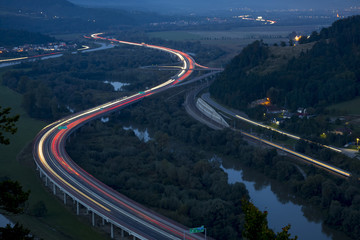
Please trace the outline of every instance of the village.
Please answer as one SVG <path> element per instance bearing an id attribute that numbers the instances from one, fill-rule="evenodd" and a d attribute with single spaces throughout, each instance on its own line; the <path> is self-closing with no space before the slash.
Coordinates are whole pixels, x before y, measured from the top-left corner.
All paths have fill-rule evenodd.
<path id="1" fill-rule="evenodd" d="M 74 43 L 68 44 L 70 43 L 62 42 L 50 42 L 52 43 L 42 44 L 25 44 L 20 46 L 10 47 L 0 47 L 0 59 L 17 58 L 22 57 L 26 57 L 43 54 L 50 53 L 59 52 L 72 51 L 77 49 L 78 48 L 78 44 Z"/>

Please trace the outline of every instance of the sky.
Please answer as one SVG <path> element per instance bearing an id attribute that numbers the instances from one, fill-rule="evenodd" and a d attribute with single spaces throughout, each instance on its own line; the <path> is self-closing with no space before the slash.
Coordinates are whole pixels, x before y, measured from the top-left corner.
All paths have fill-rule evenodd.
<path id="1" fill-rule="evenodd" d="M 125 7 L 132 7 L 136 9 L 149 10 L 160 12 L 163 12 L 165 8 L 174 11 L 191 10 L 189 11 L 200 12 L 233 8 L 239 8 L 248 7 L 255 10 L 274 9 L 291 9 L 295 8 L 300 9 L 332 9 L 343 8 L 351 6 L 360 6 L 360 0 L 174 0 L 137 0 L 133 1 L 125 0 L 69 0 L 69 1 L 86 5 L 103 5 Z"/>

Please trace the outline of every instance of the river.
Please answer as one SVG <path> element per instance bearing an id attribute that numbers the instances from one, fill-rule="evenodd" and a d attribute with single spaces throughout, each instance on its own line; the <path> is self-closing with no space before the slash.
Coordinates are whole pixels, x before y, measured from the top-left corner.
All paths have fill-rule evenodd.
<path id="1" fill-rule="evenodd" d="M 282 184 L 268 178 L 263 175 L 258 173 L 253 170 L 244 168 L 237 163 L 227 161 L 223 161 L 221 168 L 228 174 L 228 182 L 231 184 L 237 182 L 244 183 L 249 193 L 252 202 L 262 211 L 268 211 L 268 226 L 276 232 L 280 232 L 285 225 L 291 224 L 290 234 L 293 238 L 296 234 L 299 240 L 305 239 L 328 240 L 351 240 L 343 234 L 337 231 L 330 229 L 322 224 L 323 220 L 319 212 L 309 206 L 303 205 L 301 199 L 298 199 L 286 193 L 286 190 Z"/>

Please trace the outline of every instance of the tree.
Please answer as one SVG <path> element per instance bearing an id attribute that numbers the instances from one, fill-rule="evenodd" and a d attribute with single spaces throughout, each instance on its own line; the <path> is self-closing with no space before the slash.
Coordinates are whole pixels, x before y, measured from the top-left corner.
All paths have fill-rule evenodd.
<path id="1" fill-rule="evenodd" d="M 285 226 L 280 233 L 275 234 L 274 231 L 268 228 L 267 215 L 267 211 L 262 212 L 254 206 L 255 205 L 247 200 L 248 199 L 242 198 L 242 209 L 245 214 L 245 223 L 243 232 L 243 236 L 247 239 L 252 240 L 296 240 L 297 236 L 290 238 L 290 234 L 288 232 L 291 226 L 289 225 Z"/>
<path id="2" fill-rule="evenodd" d="M 24 192 L 22 189 L 22 187 L 18 181 L 4 180 L 6 181 L 0 182 L 0 208 L 1 208 L 9 212 L 17 214 L 23 212 L 23 206 L 29 197 L 30 191 Z"/>
<path id="3" fill-rule="evenodd" d="M 8 145 L 10 142 L 9 138 L 5 136 L 4 137 L 4 132 L 15 134 L 17 130 L 17 127 L 15 126 L 15 122 L 17 122 L 19 118 L 19 115 L 18 115 L 11 117 L 9 116 L 11 108 L 2 108 L 0 105 L 0 144 L 3 144 Z"/>
<path id="4" fill-rule="evenodd" d="M 23 211 L 22 205 L 26 202 L 31 191 L 25 192 L 22 190 L 22 186 L 16 181 L 6 180 L 1 182 L 0 183 L 0 208 L 1 208 L 9 212 L 15 213 L 19 213 Z M 17 127 L 15 126 L 15 122 L 19 120 L 19 115 L 12 117 L 8 116 L 10 112 L 10 108 L 2 108 L 0 105 L 0 144 L 8 145 L 10 142 L 9 138 L 5 137 L 2 132 L 8 132 L 13 134 L 17 131 Z"/>
<path id="5" fill-rule="evenodd" d="M 291 234 L 287 232 L 289 231 L 291 226 L 289 225 L 291 224 L 288 225 L 283 228 L 282 227 L 282 232 L 277 233 L 276 240 L 295 240 L 299 237 L 295 236 L 294 238 L 290 238 L 290 236 Z"/>
<path id="6" fill-rule="evenodd" d="M 6 227 L 0 227 L 0 239 L 7 240 L 18 240 L 16 239 L 23 240 L 29 240 L 34 239 L 34 237 L 30 235 L 30 230 L 27 229 L 22 226 L 21 224 L 17 223 L 13 226 L 15 227 L 11 227 L 10 224 L 7 224 Z"/>
<path id="7" fill-rule="evenodd" d="M 28 199 L 30 191 L 24 192 L 21 186 L 17 181 L 7 180 L 0 182 L 0 208 L 10 213 L 18 214 L 23 212 L 23 206 Z M 0 227 L 0 239 L 25 239 L 25 240 L 29 239 L 33 239 L 33 237 L 29 236 L 30 230 L 25 228 L 17 222 L 13 227 L 9 224 L 4 228 Z"/>
<path id="8" fill-rule="evenodd" d="M 262 212 L 254 206 L 254 204 L 243 198 L 242 203 L 242 209 L 245 214 L 245 223 L 243 232 L 243 236 L 248 239 L 251 240 L 262 240 L 275 239 L 275 234 L 272 230 L 268 228 L 267 215 L 268 214 L 266 211 Z"/>
<path id="9" fill-rule="evenodd" d="M 0 183 L 0 208 L 8 212 L 15 213 L 15 214 L 23 212 L 23 205 L 28 199 L 30 191 L 24 192 L 21 185 L 16 181 L 6 180 L 1 182 Z M 6 145 L 10 144 L 10 140 L 2 134 L 6 132 L 13 134 L 17 131 L 17 127 L 15 126 L 15 122 L 19 120 L 19 115 L 12 117 L 8 116 L 10 112 L 10 108 L 5 108 L 3 109 L 0 105 L 0 144 L 4 144 Z M 33 239 L 33 237 L 29 235 L 31 231 L 16 223 L 12 228 L 11 225 L 7 224 L 6 227 L 0 227 L 0 239 L 8 240 L 17 239 L 25 239 L 23 240 Z"/>

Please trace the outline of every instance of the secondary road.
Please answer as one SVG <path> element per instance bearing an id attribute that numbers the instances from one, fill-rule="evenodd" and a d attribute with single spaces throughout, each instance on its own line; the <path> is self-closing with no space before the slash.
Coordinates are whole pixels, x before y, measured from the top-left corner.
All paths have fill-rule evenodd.
<path id="1" fill-rule="evenodd" d="M 350 173 L 341 169 L 307 156 L 303 154 L 299 153 L 275 143 L 266 140 L 258 137 L 254 135 L 237 129 L 232 129 L 239 132 L 246 137 L 266 144 L 270 146 L 300 158 L 315 165 L 325 169 L 329 171 L 340 175 L 346 177 L 350 177 L 351 175 Z M 210 94 L 202 94 L 202 98 L 211 105 L 221 111 L 224 112 L 230 116 L 234 117 L 254 125 L 268 129 L 274 131 L 292 138 L 297 140 L 301 139 L 300 137 L 278 130 L 266 125 L 261 124 L 244 117 L 240 116 L 241 113 L 234 113 L 233 110 L 230 110 L 213 101 L 210 97 Z M 338 152 L 342 152 L 337 149 L 330 146 L 323 145 L 322 146 Z M 311 141 L 303 139 L 308 142 L 312 142 Z"/>
<path id="2" fill-rule="evenodd" d="M 53 123 L 41 130 L 35 139 L 33 151 L 34 159 L 38 167 L 49 179 L 65 193 L 84 205 L 93 212 L 110 222 L 124 229 L 134 236 L 140 239 L 204 239 L 205 236 L 201 234 L 184 234 L 189 231 L 186 227 L 155 213 L 112 189 L 96 179 L 77 165 L 74 162 L 68 155 L 65 150 L 65 146 L 66 140 L 71 133 L 86 123 L 93 120 L 128 106 L 144 98 L 168 89 L 188 78 L 195 68 L 195 61 L 187 54 L 180 51 L 168 48 L 141 43 L 137 43 L 122 41 L 100 37 L 101 33 L 91 35 L 91 38 L 160 50 L 176 55 L 182 63 L 180 72 L 164 83 L 147 90 L 135 94 L 131 96 L 120 99 L 74 114 Z"/>
<path id="3" fill-rule="evenodd" d="M 316 143 L 307 139 L 302 138 L 293 134 L 288 133 L 286 132 L 261 123 L 250 120 L 247 116 L 239 116 L 245 114 L 241 113 L 234 113 L 234 111 L 226 108 L 217 103 L 210 98 L 210 95 L 211 94 L 207 93 L 202 95 L 202 98 L 207 102 L 214 107 L 227 114 L 233 117 L 246 122 L 250 124 L 270 130 L 286 136 L 296 140 L 301 140 L 318 145 L 336 152 L 340 153 L 342 152 L 341 150 L 331 146 L 325 145 L 318 143 Z"/>

